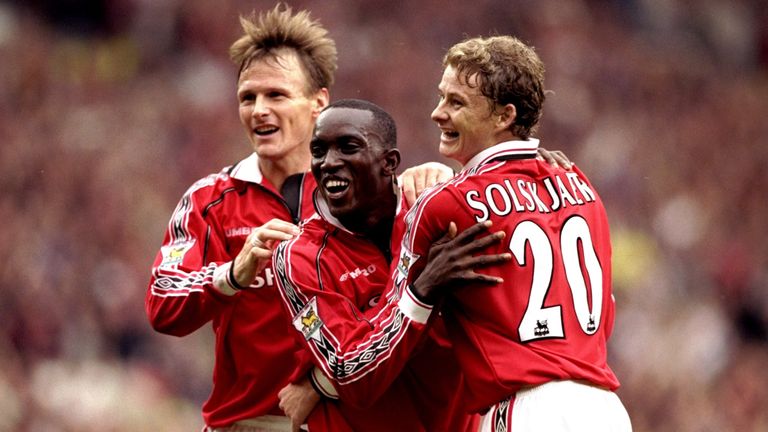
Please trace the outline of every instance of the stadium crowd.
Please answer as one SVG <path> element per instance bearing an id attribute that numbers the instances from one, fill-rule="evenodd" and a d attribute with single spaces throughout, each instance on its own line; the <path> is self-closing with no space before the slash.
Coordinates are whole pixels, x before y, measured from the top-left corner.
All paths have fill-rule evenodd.
<path id="1" fill-rule="evenodd" d="M 332 98 L 365 97 L 387 108 L 397 120 L 405 166 L 438 159 L 437 129 L 430 119 L 444 50 L 466 36 L 511 33 L 534 45 L 548 68 L 546 115 L 538 133 L 545 148 L 562 150 L 588 174 L 606 203 L 613 233 L 617 321 L 610 347 L 610 361 L 623 385 L 619 390 L 637 431 L 768 431 L 768 236 L 768 202 L 762 197 L 768 187 L 768 8 L 759 0 L 707 0 L 519 1 L 497 0 L 423 2 L 330 0 L 288 2 L 295 8 L 308 8 L 329 30 L 339 47 L 339 66 Z M 0 218 L 0 413 L 0 431 L 187 431 L 201 428 L 199 407 L 210 389 L 212 333 L 204 329 L 182 340 L 155 333 L 147 323 L 143 303 L 150 266 L 172 209 L 185 187 L 211 169 L 240 160 L 248 148 L 237 123 L 235 92 L 236 67 L 227 59 L 227 48 L 238 33 L 237 15 L 274 6 L 270 1 L 203 1 L 78 0 L 62 1 L 0 2 Z"/>

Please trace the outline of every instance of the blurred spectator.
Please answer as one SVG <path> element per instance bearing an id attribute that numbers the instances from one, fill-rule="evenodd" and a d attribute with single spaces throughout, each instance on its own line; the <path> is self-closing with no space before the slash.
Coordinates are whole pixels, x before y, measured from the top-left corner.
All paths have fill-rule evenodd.
<path id="1" fill-rule="evenodd" d="M 332 0 L 320 3 L 294 1 L 291 6 L 311 9 L 339 43 L 340 67 L 333 97 L 366 97 L 392 111 L 402 132 L 403 167 L 437 158 L 437 131 L 430 119 L 444 49 L 466 36 L 511 33 L 534 45 L 547 66 L 549 95 L 540 135 L 551 147 L 562 149 L 587 172 L 603 195 L 615 235 L 617 322 L 610 353 L 636 431 L 768 431 L 768 376 L 762 369 L 768 358 L 768 204 L 763 197 L 768 185 L 768 7 L 759 0 L 716 0 L 512 1 L 507 0 L 399 2 Z M 195 430 L 202 426 L 198 408 L 210 390 L 211 335 L 203 330 L 180 341 L 156 335 L 145 321 L 143 303 L 147 271 L 177 197 L 209 168 L 236 162 L 243 145 L 232 95 L 237 72 L 225 56 L 228 45 L 237 35 L 236 14 L 274 6 L 274 1 L 165 1 L 135 0 L 36 2 L 0 2 L 0 192 L 0 260 L 0 431 Z"/>

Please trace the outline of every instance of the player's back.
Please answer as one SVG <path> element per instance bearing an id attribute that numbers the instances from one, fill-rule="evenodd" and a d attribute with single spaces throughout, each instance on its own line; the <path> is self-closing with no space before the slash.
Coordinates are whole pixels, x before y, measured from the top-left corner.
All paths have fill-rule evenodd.
<path id="1" fill-rule="evenodd" d="M 493 162 L 461 174 L 432 198 L 420 224 L 429 224 L 432 217 L 456 221 L 460 230 L 489 218 L 493 223 L 491 231 L 502 230 L 507 234 L 495 252 L 510 252 L 514 259 L 503 265 L 480 270 L 503 278 L 505 283 L 494 286 L 473 286 L 461 288 L 448 298 L 444 310 L 451 328 L 459 359 L 466 374 L 471 408 L 481 409 L 513 394 L 521 388 L 554 380 L 583 380 L 608 389 L 618 388 L 618 381 L 606 362 L 606 341 L 612 329 L 614 314 L 614 305 L 611 293 L 611 249 L 606 215 L 601 200 L 587 179 L 578 169 L 568 172 L 531 159 L 517 161 Z"/>

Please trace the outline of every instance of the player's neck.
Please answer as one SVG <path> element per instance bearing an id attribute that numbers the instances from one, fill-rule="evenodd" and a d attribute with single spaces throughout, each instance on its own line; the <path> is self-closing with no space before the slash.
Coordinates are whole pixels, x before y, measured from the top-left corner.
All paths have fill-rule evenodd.
<path id="1" fill-rule="evenodd" d="M 354 218 L 354 222 L 348 221 L 353 226 L 348 228 L 357 233 L 363 235 L 375 244 L 379 250 L 386 255 L 388 260 L 391 260 L 391 237 L 393 228 L 397 205 L 396 201 L 389 202 L 390 197 L 382 198 L 388 203 L 380 205 L 373 211 L 368 214 L 358 218 Z"/>
<path id="2" fill-rule="evenodd" d="M 283 184 L 286 178 L 292 175 L 308 171 L 310 164 L 310 159 L 309 154 L 295 154 L 287 155 L 278 159 L 259 159 L 259 166 L 263 176 L 278 190 L 281 190 Z"/>

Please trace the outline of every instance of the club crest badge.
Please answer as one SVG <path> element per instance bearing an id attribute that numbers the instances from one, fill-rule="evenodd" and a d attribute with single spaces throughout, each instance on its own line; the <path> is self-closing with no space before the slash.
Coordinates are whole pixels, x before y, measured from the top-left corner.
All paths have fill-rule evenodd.
<path id="1" fill-rule="evenodd" d="M 320 336 L 318 332 L 323 325 L 323 322 L 320 318 L 318 313 L 316 297 L 313 297 L 293 319 L 293 324 L 296 329 L 302 333 L 306 340 L 313 339 L 320 341 Z"/>

